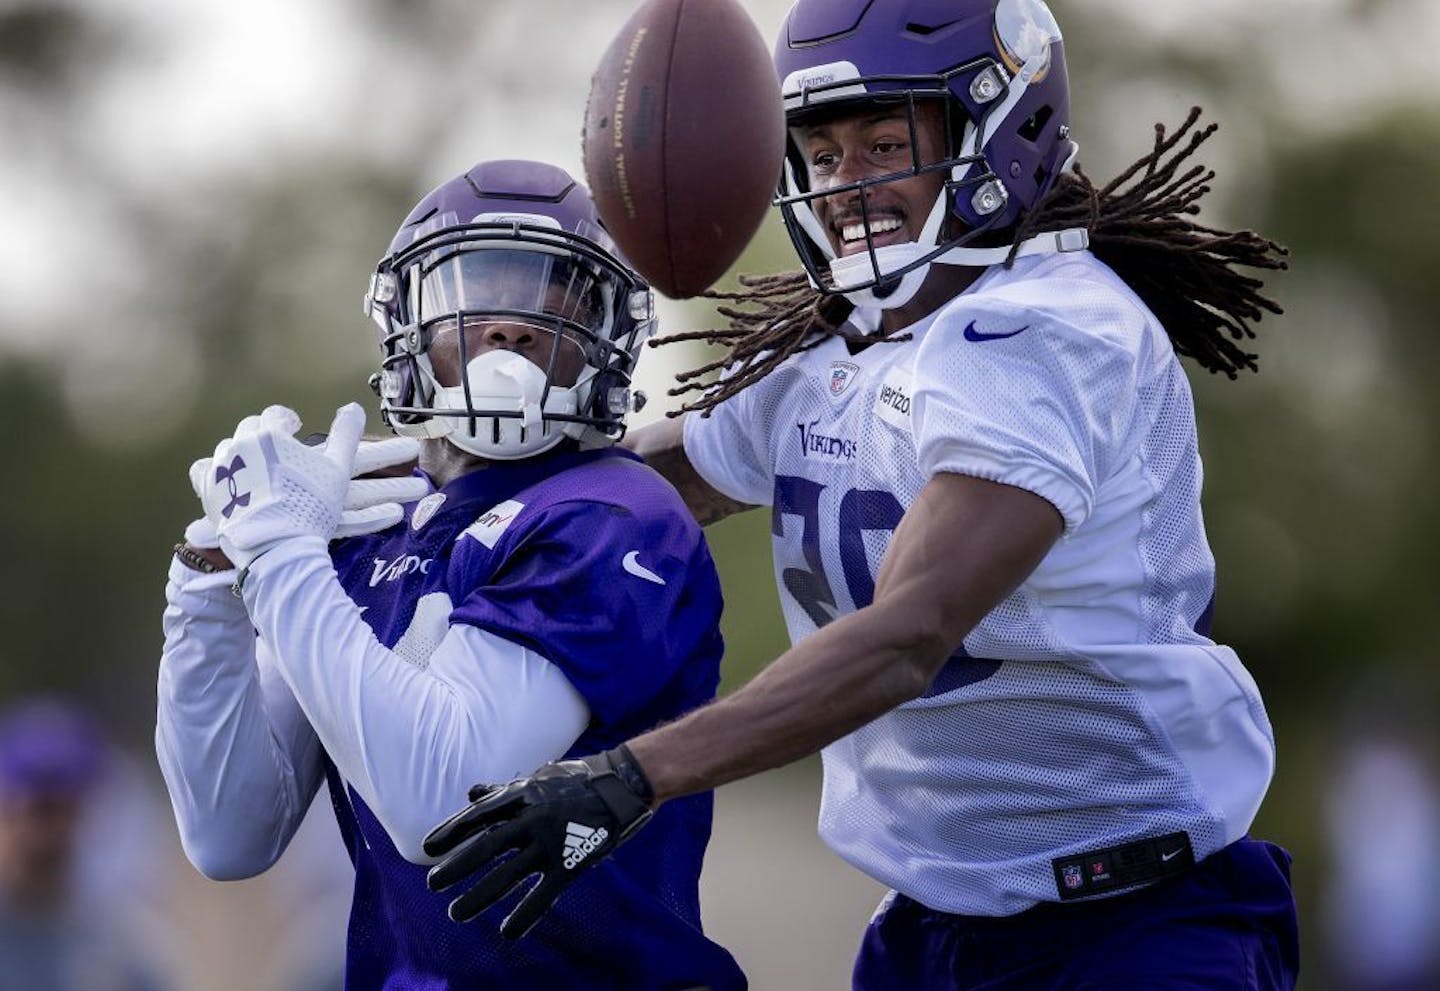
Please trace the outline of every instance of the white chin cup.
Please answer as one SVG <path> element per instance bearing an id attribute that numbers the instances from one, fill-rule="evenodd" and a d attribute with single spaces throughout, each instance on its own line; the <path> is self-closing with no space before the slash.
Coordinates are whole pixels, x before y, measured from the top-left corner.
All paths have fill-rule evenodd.
<path id="1" fill-rule="evenodd" d="M 436 420 L 449 428 L 445 436 L 458 448 L 486 459 L 509 460 L 529 457 L 553 447 L 568 435 L 564 423 L 546 421 L 541 413 L 575 414 L 578 405 L 574 388 L 551 387 L 542 412 L 541 401 L 547 380 L 543 370 L 517 353 L 504 350 L 490 350 L 469 361 L 465 373 L 470 388 L 470 406 L 478 412 L 513 412 L 519 416 L 463 416 L 467 407 L 464 387 L 438 388 L 435 398 Z M 463 415 L 444 415 L 458 411 Z"/>
<path id="2" fill-rule="evenodd" d="M 869 250 L 830 260 L 830 270 L 837 289 L 858 308 L 887 310 L 901 307 L 911 301 L 925 280 L 930 264 L 922 264 L 901 276 L 891 292 L 878 296 L 873 289 L 888 276 L 904 269 L 935 250 L 948 208 L 948 198 L 941 192 L 934 201 L 916 240 L 873 248 L 873 261 Z"/>
<path id="3" fill-rule="evenodd" d="M 875 248 L 873 265 L 869 252 L 862 252 L 830 261 L 830 271 L 836 287 L 857 308 L 892 309 L 905 305 L 915 296 L 929 271 L 929 265 L 921 265 L 899 277 L 898 283 L 890 293 L 880 296 L 875 293 L 876 284 L 888 273 L 901 269 L 930 250 L 915 242 L 903 243 Z"/>

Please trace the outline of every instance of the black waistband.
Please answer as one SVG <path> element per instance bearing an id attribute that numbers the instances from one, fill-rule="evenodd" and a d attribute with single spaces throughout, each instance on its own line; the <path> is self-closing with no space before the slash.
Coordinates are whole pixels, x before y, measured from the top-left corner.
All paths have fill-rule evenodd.
<path id="1" fill-rule="evenodd" d="M 1052 863 L 1058 895 L 1061 901 L 1069 901 L 1112 893 L 1145 885 L 1168 876 L 1184 873 L 1196 864 L 1189 835 L 1182 831 L 1117 846 L 1099 849 L 1055 859 Z"/>

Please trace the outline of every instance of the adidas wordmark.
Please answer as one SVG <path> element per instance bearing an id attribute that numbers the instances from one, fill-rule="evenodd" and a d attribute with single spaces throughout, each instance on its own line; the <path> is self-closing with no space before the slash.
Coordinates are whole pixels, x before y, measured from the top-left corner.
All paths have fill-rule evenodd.
<path id="1" fill-rule="evenodd" d="M 563 864 L 566 869 L 573 869 L 608 838 L 608 831 L 602 827 L 594 829 L 572 821 L 566 824 L 567 834 L 564 841 L 565 853 Z"/>

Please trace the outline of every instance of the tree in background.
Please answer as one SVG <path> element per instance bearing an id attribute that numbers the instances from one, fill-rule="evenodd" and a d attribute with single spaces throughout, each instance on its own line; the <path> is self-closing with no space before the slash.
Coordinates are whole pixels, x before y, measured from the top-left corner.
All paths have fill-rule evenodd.
<path id="1" fill-rule="evenodd" d="M 146 130 L 164 123 L 168 102 L 136 86 L 184 37 L 156 30 L 165 12 L 90 3 L 0 2 L 0 121 L 6 139 L 0 191 L 13 234 L 0 249 L 0 389 L 11 412 L 0 424 L 0 538 L 9 555 L 0 618 L 7 635 L 0 698 L 34 690 L 69 690 L 100 703 L 120 736 L 141 745 L 150 733 L 163 568 L 181 523 L 194 515 L 184 469 L 240 416 L 282 398 L 314 421 L 346 399 L 367 400 L 368 365 L 344 339 L 371 332 L 358 311 L 363 283 L 388 235 L 385 224 L 437 176 L 517 138 L 515 127 L 494 116 L 498 97 L 578 138 L 588 51 L 615 29 L 630 5 L 552 0 L 568 29 L 563 39 L 526 33 L 525 4 L 460 5 L 439 0 L 372 0 L 350 7 L 349 46 L 315 57 L 316 80 L 338 72 L 348 92 L 313 140 L 280 139 L 247 121 L 257 153 L 241 165 L 201 169 L 171 155 L 146 156 Z M 1315 823 L 1333 707 L 1361 669 L 1391 670 L 1421 700 L 1436 697 L 1435 634 L 1425 619 L 1440 590 L 1430 559 L 1440 525 L 1427 505 L 1437 483 L 1437 394 L 1426 381 L 1440 345 L 1430 325 L 1440 306 L 1440 244 L 1428 227 L 1440 210 L 1440 122 L 1432 89 L 1359 110 L 1320 88 L 1370 85 L 1351 64 L 1356 38 L 1393 39 L 1428 23 L 1421 0 L 1323 3 L 1301 24 L 1263 7 L 1160 28 L 1117 0 L 1066 17 L 1079 105 L 1099 109 L 1076 124 L 1087 171 L 1104 176 L 1148 145 L 1150 119 L 1177 123 L 1193 101 L 1219 121 L 1219 200 L 1291 248 L 1293 271 L 1272 283 L 1288 315 L 1266 325 L 1260 374 L 1218 389 L 1193 370 L 1206 445 L 1207 519 L 1219 563 L 1218 626 L 1261 681 L 1278 728 L 1281 768 L 1262 826 L 1300 856 L 1302 907 L 1324 862 Z M 768 574 L 768 516 L 757 512 L 721 523 L 709 533 L 727 585 L 728 685 L 784 641 Z M 763 273 L 789 266 L 782 236 L 769 227 L 738 268 Z M 461 115 L 476 122 L 474 148 L 451 148 L 426 143 Z M 1298 63 L 1311 51 L 1332 52 L 1336 79 L 1319 79 Z M 421 88 L 448 95 L 427 104 L 406 96 Z M 687 309 L 684 321 L 707 326 L 711 314 Z M 1397 48 L 1386 78 L 1409 65 Z M 1324 975 L 1311 966 L 1306 983 L 1324 989 Z"/>

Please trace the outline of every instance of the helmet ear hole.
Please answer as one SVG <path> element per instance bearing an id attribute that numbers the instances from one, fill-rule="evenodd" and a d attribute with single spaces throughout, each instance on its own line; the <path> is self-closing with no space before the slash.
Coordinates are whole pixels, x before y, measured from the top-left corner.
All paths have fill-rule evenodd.
<path id="1" fill-rule="evenodd" d="M 1043 132 L 1046 125 L 1054 115 L 1054 107 L 1047 104 L 1040 108 L 1024 122 L 1020 126 L 1016 131 L 1019 136 L 1032 144 L 1036 143 Z"/>

